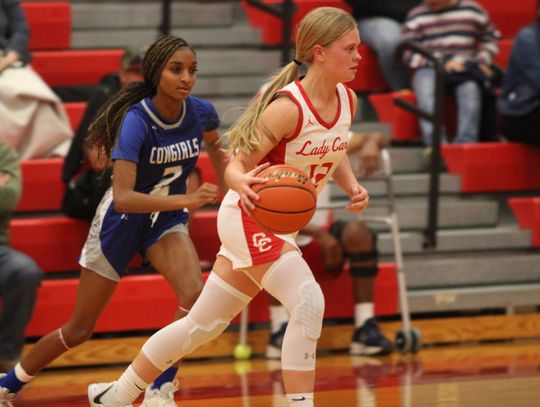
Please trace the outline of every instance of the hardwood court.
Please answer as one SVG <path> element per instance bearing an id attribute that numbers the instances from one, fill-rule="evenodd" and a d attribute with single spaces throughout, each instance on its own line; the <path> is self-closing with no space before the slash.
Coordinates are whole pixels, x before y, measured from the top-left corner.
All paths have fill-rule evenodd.
<path id="1" fill-rule="evenodd" d="M 385 358 L 352 357 L 343 352 L 328 352 L 319 357 L 316 388 L 316 406 L 364 407 L 471 406 L 477 407 L 530 406 L 540 406 L 540 340 L 523 342 L 435 347 L 423 349 L 419 354 L 402 356 L 397 353 Z M 287 404 L 282 392 L 278 362 L 256 358 L 247 362 L 236 362 L 223 358 L 216 361 L 200 361 L 192 360 L 185 362 L 180 375 L 181 388 L 175 397 L 180 407 L 285 407 Z M 24 393 L 16 402 L 16 406 L 43 407 L 87 406 L 85 394 L 88 382 L 114 380 L 124 367 L 94 368 L 53 369 L 45 372 L 27 387 Z"/>

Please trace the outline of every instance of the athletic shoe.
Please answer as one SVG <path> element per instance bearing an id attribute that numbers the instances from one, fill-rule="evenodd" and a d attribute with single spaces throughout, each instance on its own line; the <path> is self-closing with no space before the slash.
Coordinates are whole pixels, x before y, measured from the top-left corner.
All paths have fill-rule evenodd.
<path id="1" fill-rule="evenodd" d="M 266 358 L 271 359 L 281 359 L 281 349 L 285 332 L 287 327 L 287 323 L 283 323 L 278 331 L 271 334 L 267 348 L 266 353 Z"/>
<path id="2" fill-rule="evenodd" d="M 364 324 L 356 329 L 353 335 L 350 350 L 350 354 L 355 355 L 387 355 L 393 351 L 393 345 L 381 332 L 374 318 L 367 319 Z"/>
<path id="3" fill-rule="evenodd" d="M 11 402 L 15 397 L 15 393 L 9 393 L 8 389 L 4 387 L 0 387 L 0 407 L 13 407 L 13 405 Z M 6 373 L 0 373 L 0 379 L 1 379 L 6 376 Z"/>
<path id="4" fill-rule="evenodd" d="M 116 402 L 109 403 L 105 404 L 101 399 L 103 396 L 113 388 L 116 382 L 110 382 L 106 383 L 95 383 L 88 386 L 88 396 L 89 402 L 91 407 L 132 407 L 132 404 L 127 405 Z"/>
<path id="5" fill-rule="evenodd" d="M 179 389 L 178 381 L 176 380 L 173 382 L 166 382 L 161 385 L 160 389 L 152 389 L 152 385 L 146 388 L 144 400 L 140 407 L 178 407 L 174 400 L 174 392 Z"/>

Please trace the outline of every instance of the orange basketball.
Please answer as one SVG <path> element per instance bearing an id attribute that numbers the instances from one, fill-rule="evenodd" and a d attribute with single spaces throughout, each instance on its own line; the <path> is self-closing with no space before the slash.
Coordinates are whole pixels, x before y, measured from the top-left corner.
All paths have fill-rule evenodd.
<path id="1" fill-rule="evenodd" d="M 252 213 L 255 220 L 261 227 L 274 233 L 286 234 L 298 231 L 310 221 L 316 209 L 317 194 L 314 185 L 305 173 L 294 167 L 287 165 L 274 165 L 260 172 L 258 176 L 267 179 L 264 183 L 251 185 L 252 189 L 259 194 L 260 199 L 254 202 L 255 208 Z"/>

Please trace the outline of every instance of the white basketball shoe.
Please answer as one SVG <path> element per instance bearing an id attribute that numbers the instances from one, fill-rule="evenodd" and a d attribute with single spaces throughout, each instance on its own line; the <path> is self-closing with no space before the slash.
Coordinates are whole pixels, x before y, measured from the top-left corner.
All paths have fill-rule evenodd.
<path id="1" fill-rule="evenodd" d="M 160 389 L 152 389 L 150 385 L 146 388 L 144 400 L 140 407 L 178 407 L 174 400 L 174 392 L 178 390 L 179 386 L 178 381 L 176 380 L 173 382 L 167 382 L 163 383 Z"/>

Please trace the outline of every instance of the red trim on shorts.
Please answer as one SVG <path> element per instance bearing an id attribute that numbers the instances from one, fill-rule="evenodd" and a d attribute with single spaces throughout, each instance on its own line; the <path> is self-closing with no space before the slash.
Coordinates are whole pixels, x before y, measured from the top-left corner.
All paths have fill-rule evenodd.
<path id="1" fill-rule="evenodd" d="M 249 251 L 252 263 L 252 265 L 257 265 L 273 261 L 279 258 L 285 242 L 277 237 L 271 232 L 265 230 L 258 225 L 253 218 L 242 210 L 242 223 L 245 237 Z"/>
<path id="2" fill-rule="evenodd" d="M 336 88 L 336 92 L 338 99 L 338 105 L 335 117 L 331 123 L 327 123 L 318 113 L 311 101 L 305 90 L 302 86 L 299 80 L 296 80 L 295 82 L 305 101 L 307 105 L 310 110 L 314 115 L 321 125 L 328 129 L 332 128 L 338 121 L 340 117 L 341 113 L 341 98 L 339 93 Z"/>

